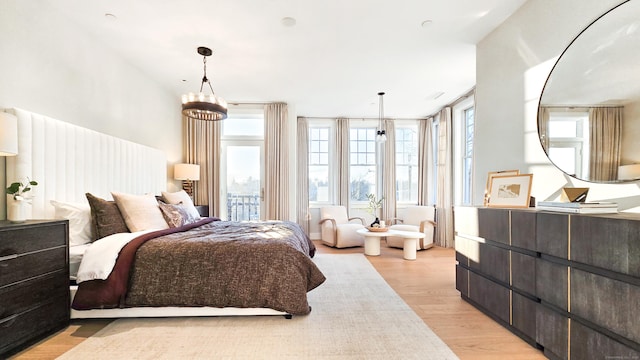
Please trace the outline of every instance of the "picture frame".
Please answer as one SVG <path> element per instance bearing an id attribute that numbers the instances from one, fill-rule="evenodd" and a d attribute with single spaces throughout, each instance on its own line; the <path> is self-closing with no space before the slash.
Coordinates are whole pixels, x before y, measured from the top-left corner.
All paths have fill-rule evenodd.
<path id="1" fill-rule="evenodd" d="M 519 170 L 515 169 L 517 170 L 506 170 L 489 172 L 487 178 L 487 179 L 484 196 L 484 206 L 487 206 L 490 201 L 490 197 L 491 181 L 493 177 L 498 176 L 509 176 L 518 175 L 520 174 Z"/>
<path id="2" fill-rule="evenodd" d="M 487 207 L 506 208 L 528 208 L 530 204 L 530 197 L 532 180 L 533 174 L 518 174 L 520 175 L 495 176 L 491 178 L 490 189 L 489 195 L 490 199 Z"/>

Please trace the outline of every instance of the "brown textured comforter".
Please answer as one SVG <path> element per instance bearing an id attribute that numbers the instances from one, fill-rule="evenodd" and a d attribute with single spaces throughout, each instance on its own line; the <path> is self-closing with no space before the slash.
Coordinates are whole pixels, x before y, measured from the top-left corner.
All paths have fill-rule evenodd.
<path id="1" fill-rule="evenodd" d="M 190 226 L 156 232 L 147 239 L 137 238 L 123 248 L 115 268 L 107 280 L 95 280 L 81 283 L 74 299 L 73 309 L 104 308 L 122 306 L 132 307 L 143 306 L 193 306 L 270 308 L 296 315 L 310 313 L 306 293 L 324 282 L 325 278 L 311 259 L 315 251 L 314 245 L 296 223 L 281 221 L 245 222 L 212 221 L 206 220 Z M 124 271 L 118 262 L 125 262 L 130 245 L 138 248 L 131 257 L 132 267 Z M 118 280 L 110 279 L 114 276 L 123 278 Z M 93 294 L 99 299 L 92 299 Z"/>

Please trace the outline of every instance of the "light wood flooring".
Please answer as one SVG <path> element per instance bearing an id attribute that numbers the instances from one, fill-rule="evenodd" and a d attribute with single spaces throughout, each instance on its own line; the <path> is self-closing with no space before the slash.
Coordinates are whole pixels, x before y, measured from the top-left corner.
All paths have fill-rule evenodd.
<path id="1" fill-rule="evenodd" d="M 381 256 L 367 258 L 389 284 L 441 339 L 463 360 L 504 359 L 516 360 L 533 359 L 545 359 L 542 353 L 519 338 L 461 299 L 459 293 L 455 288 L 455 250 L 436 247 L 418 252 L 416 261 L 404 261 L 402 249 L 387 248 L 383 243 L 381 247 Z M 108 324 L 111 320 L 73 320 L 68 328 L 48 338 L 16 355 L 13 359 L 53 359 L 75 346 Z M 333 249 L 316 242 L 319 253 L 363 253 L 363 248 L 343 249 Z"/>

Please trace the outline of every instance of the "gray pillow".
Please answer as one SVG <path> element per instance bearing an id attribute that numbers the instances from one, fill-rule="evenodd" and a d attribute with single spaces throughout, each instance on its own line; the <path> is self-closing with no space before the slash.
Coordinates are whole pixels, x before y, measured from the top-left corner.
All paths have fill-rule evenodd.
<path id="1" fill-rule="evenodd" d="M 165 220 L 169 226 L 173 228 L 178 227 L 196 222 L 200 218 L 194 218 L 191 214 L 187 209 L 182 203 L 178 204 L 168 204 L 159 200 L 158 204 L 162 212 Z"/>

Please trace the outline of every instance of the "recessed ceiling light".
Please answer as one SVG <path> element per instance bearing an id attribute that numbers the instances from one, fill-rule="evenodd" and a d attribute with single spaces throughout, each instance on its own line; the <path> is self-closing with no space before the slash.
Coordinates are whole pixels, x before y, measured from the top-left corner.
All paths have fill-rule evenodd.
<path id="1" fill-rule="evenodd" d="M 117 20 L 117 19 L 116 15 L 109 13 L 105 13 L 105 18 L 111 21 L 113 21 Z"/>
<path id="2" fill-rule="evenodd" d="M 422 22 L 421 25 L 423 28 L 430 27 L 428 26 L 432 25 L 433 21 L 431 20 L 426 20 Z"/>
<path id="3" fill-rule="evenodd" d="M 296 19 L 291 17 L 285 17 L 281 19 L 281 23 L 286 27 L 292 27 L 296 25 Z"/>

